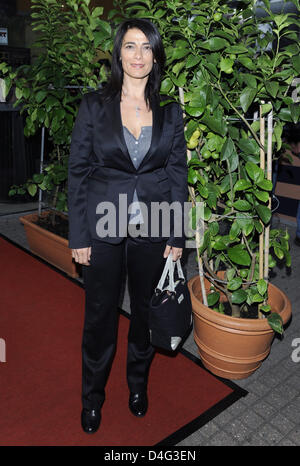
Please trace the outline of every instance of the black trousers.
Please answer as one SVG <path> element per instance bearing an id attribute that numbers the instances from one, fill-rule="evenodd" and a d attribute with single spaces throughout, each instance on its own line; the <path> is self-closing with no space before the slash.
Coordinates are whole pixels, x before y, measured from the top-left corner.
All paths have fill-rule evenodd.
<path id="1" fill-rule="evenodd" d="M 148 371 L 155 352 L 149 340 L 148 319 L 149 301 L 162 273 L 165 262 L 163 254 L 167 241 L 157 242 L 151 242 L 146 238 L 139 237 L 135 238 L 128 236 L 120 244 L 112 244 L 99 240 L 92 242 L 90 266 L 83 266 L 83 277 L 85 285 L 85 315 L 82 344 L 82 403 L 84 408 L 91 409 L 96 409 L 101 407 L 105 399 L 105 386 L 109 375 L 115 352 L 116 347 L 118 320 L 118 306 L 124 270 L 127 270 L 131 312 L 128 339 L 127 364 L 127 383 L 130 391 L 137 393 L 147 388 Z"/>

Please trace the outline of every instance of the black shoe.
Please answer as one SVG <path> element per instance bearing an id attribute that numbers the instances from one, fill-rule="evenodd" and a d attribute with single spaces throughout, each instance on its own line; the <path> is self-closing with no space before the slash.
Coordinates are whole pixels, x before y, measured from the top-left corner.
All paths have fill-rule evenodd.
<path id="1" fill-rule="evenodd" d="M 101 419 L 101 415 L 100 410 L 90 410 L 83 408 L 81 414 L 81 424 L 84 431 L 84 432 L 89 433 L 94 433 L 98 430 L 100 423 Z"/>
<path id="2" fill-rule="evenodd" d="M 141 392 L 139 393 L 130 393 L 129 400 L 129 408 L 132 413 L 133 414 L 138 417 L 142 417 L 146 414 L 148 406 L 147 392 Z"/>
<path id="3" fill-rule="evenodd" d="M 294 242 L 297 246 L 300 246 L 300 237 L 298 236 L 296 236 Z"/>

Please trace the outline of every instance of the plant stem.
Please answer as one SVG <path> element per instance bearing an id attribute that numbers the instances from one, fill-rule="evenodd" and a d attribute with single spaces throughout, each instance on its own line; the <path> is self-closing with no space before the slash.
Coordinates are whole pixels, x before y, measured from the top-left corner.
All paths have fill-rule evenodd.
<path id="1" fill-rule="evenodd" d="M 207 306 L 207 298 L 204 279 L 203 267 L 202 258 L 201 258 L 199 253 L 200 243 L 200 235 L 198 223 L 197 222 L 195 236 L 198 267 L 199 273 L 199 277 L 201 288 L 203 304 Z M 196 207 L 196 201 L 194 188 L 189 186 L 189 192 L 191 196 L 193 206 Z M 179 96 L 181 104 L 184 108 L 184 89 L 179 87 Z M 189 161 L 191 158 L 191 153 L 187 148 L 187 157 Z"/>
<path id="2" fill-rule="evenodd" d="M 232 311 L 233 313 L 233 307 L 231 297 L 231 295 L 226 288 L 227 287 L 224 287 L 217 282 L 219 279 L 218 275 L 212 270 L 209 264 L 206 252 L 205 252 L 203 256 L 203 261 L 205 266 L 211 277 L 215 279 L 214 284 L 215 287 L 225 294 L 230 305 Z"/>
<path id="3" fill-rule="evenodd" d="M 254 276 L 256 259 L 255 253 L 254 255 L 251 250 L 246 237 L 242 231 L 242 233 L 243 239 L 249 254 L 251 257 L 250 276 L 249 274 L 248 281 L 251 282 L 252 282 Z M 244 289 L 245 289 L 249 288 L 250 284 L 250 283 L 246 285 L 245 285 Z"/>
<path id="4" fill-rule="evenodd" d="M 248 122 L 244 117 L 230 101 L 222 89 L 219 83 L 219 81 L 217 87 L 216 85 L 212 83 L 213 86 L 218 88 L 225 99 L 234 111 L 238 114 L 242 121 L 243 121 L 250 131 L 252 135 L 256 141 L 260 148 L 264 149 L 260 142 L 260 141 Z"/>

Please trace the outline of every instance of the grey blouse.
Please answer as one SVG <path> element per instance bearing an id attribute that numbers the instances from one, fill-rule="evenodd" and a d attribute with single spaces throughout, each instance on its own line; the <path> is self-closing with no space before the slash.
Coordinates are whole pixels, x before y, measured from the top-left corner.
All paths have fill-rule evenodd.
<path id="1" fill-rule="evenodd" d="M 138 139 L 123 125 L 123 131 L 125 140 L 128 150 L 129 154 L 134 165 L 136 169 L 138 168 L 149 149 L 151 144 L 152 132 L 152 126 L 143 126 L 141 129 L 141 133 Z M 141 210 L 134 209 L 134 213 L 130 214 L 129 223 L 133 224 L 143 223 L 143 218 Z M 135 189 L 132 202 L 138 202 L 137 194 Z"/>

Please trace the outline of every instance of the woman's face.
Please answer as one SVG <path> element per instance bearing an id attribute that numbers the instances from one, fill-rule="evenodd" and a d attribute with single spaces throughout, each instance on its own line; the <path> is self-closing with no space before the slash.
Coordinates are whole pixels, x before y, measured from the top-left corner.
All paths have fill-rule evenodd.
<path id="1" fill-rule="evenodd" d="M 127 31 L 123 38 L 121 50 L 121 61 L 124 74 L 128 75 L 132 78 L 141 79 L 149 75 L 153 66 L 153 53 L 149 41 L 143 32 L 135 27 Z"/>

